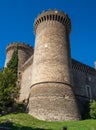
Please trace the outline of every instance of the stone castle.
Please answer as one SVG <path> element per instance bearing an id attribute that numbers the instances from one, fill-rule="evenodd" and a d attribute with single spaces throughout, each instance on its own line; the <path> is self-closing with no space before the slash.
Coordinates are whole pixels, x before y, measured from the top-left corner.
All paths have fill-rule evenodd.
<path id="1" fill-rule="evenodd" d="M 34 32 L 36 36 L 35 41 L 35 47 L 34 49 L 30 46 L 26 44 L 20 43 L 18 43 L 18 81 L 18 85 L 20 85 L 20 94 L 19 101 L 21 102 L 28 101 L 28 113 L 35 117 L 42 120 L 56 121 L 69 120 L 79 120 L 84 113 L 84 110 L 86 102 L 90 99 L 96 99 L 96 70 L 93 68 L 79 62 L 71 58 L 70 51 L 69 34 L 71 30 L 71 24 L 70 20 L 68 16 L 62 12 L 56 10 L 52 11 L 53 10 L 49 10 L 43 12 L 36 17 L 34 24 Z M 14 43 L 9 44 L 6 49 L 6 57 L 5 66 L 6 66 L 9 60 L 10 60 L 15 48 L 16 48 L 17 44 L 16 42 L 12 42 Z"/>

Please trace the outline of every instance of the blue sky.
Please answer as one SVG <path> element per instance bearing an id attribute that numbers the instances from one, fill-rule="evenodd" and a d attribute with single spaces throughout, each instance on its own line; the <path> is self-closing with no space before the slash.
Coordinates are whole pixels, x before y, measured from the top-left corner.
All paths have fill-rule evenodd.
<path id="1" fill-rule="evenodd" d="M 35 37 L 33 31 L 33 25 L 35 17 L 44 10 L 53 9 L 63 10 L 64 12 L 68 14 L 71 20 L 72 26 L 72 30 L 70 36 L 71 56 L 75 59 L 81 62 L 93 67 L 95 65 L 93 64 L 96 59 L 96 0 L 0 0 L 0 68 L 3 67 L 5 60 L 5 49 L 7 45 L 11 42 L 16 41 L 24 42 L 34 46 L 34 41 Z"/>

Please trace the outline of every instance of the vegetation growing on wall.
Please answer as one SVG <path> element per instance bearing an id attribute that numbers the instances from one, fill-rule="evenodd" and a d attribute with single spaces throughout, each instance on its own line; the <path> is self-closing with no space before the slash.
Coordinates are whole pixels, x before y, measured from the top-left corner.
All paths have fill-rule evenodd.
<path id="1" fill-rule="evenodd" d="M 10 69 L 17 75 L 18 67 L 18 47 L 17 45 L 10 60 L 7 64 L 7 67 Z"/>

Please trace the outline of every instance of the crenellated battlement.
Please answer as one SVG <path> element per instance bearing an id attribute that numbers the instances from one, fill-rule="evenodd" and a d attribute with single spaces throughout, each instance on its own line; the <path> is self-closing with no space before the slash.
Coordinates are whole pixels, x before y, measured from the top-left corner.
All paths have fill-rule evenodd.
<path id="1" fill-rule="evenodd" d="M 8 44 L 6 48 L 6 54 L 9 50 L 14 49 L 15 49 L 18 44 L 18 49 L 27 49 L 28 51 L 28 48 L 31 52 L 33 49 L 30 45 L 23 42 L 12 42 Z"/>
<path id="2" fill-rule="evenodd" d="M 93 68 L 89 66 L 79 62 L 80 61 L 77 61 L 73 59 L 72 60 L 72 68 L 73 70 L 82 72 L 90 74 L 94 76 L 96 76 L 96 70 Z"/>
<path id="3" fill-rule="evenodd" d="M 68 32 L 69 33 L 70 33 L 71 27 L 71 22 L 67 14 L 66 15 L 63 11 L 53 10 L 55 11 L 49 10 L 47 11 L 43 11 L 41 15 L 40 13 L 35 20 L 34 25 L 34 32 L 36 35 L 36 30 L 38 25 L 43 22 L 45 21 L 48 22 L 46 21 L 51 21 L 51 20 L 59 22 L 65 26 L 66 26 L 66 28 Z"/>

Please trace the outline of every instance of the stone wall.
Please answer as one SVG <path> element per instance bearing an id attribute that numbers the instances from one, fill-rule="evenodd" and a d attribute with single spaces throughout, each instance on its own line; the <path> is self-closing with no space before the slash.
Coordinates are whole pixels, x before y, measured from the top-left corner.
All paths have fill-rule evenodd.
<path id="1" fill-rule="evenodd" d="M 47 21 L 49 22 L 45 22 L 41 23 L 37 30 L 36 34 L 36 39 L 34 57 L 33 67 L 34 67 L 33 71 L 32 80 L 32 84 L 34 84 L 38 82 L 48 81 L 52 81 L 67 82 L 70 84 L 70 74 L 69 70 L 70 64 L 69 50 L 68 46 L 69 46 L 68 40 L 66 35 L 66 29 L 63 25 L 58 22 L 54 21 Z"/>
<path id="2" fill-rule="evenodd" d="M 18 62 L 18 71 L 22 69 L 22 67 L 27 60 L 33 55 L 33 48 L 30 46 L 28 46 L 24 44 L 25 45 L 18 44 L 18 59 L 19 57 Z"/>
<path id="3" fill-rule="evenodd" d="M 91 98 L 96 99 L 96 70 L 93 68 L 79 62 L 74 60 L 72 60 L 72 67 L 73 75 L 74 87 L 74 91 L 77 96 L 81 96 L 89 99 Z"/>
<path id="4" fill-rule="evenodd" d="M 28 105 L 29 110 L 29 114 L 30 114 L 35 117 L 42 120 L 56 121 L 63 120 L 79 120 L 78 111 L 76 108 L 78 103 L 74 102 L 75 98 L 73 98 L 73 93 L 71 87 L 66 84 L 54 82 L 50 83 L 46 82 L 48 83 L 42 83 L 38 85 L 38 84 L 32 87 L 31 90 L 29 101 L 29 107 Z"/>
<path id="5" fill-rule="evenodd" d="M 33 60 L 33 56 L 31 56 L 28 60 L 28 62 L 27 60 L 23 66 L 22 65 L 22 70 L 20 74 L 21 74 L 20 84 L 21 88 L 20 91 L 20 95 L 19 100 L 20 102 L 28 99 L 29 97 L 30 92 L 30 88 L 32 84 L 31 82 L 32 78 L 32 68 Z"/>
<path id="6" fill-rule="evenodd" d="M 72 96 L 72 92 L 70 88 L 66 85 L 60 82 L 51 81 L 37 83 L 32 86 L 32 72 L 33 56 L 30 57 L 25 63 L 22 68 L 22 77 L 21 82 L 20 99 L 18 100 L 22 101 L 27 100 L 32 93 L 32 97 L 34 97 L 34 100 L 32 99 L 33 102 L 39 102 L 37 103 L 32 103 L 27 106 L 33 108 L 31 109 L 30 109 L 29 113 L 38 118 L 41 119 L 46 118 L 44 119 L 53 120 L 57 120 L 57 119 L 59 115 L 59 119 L 62 120 L 62 116 L 64 115 L 64 120 L 67 120 L 67 117 L 69 120 L 69 116 L 65 110 L 60 116 L 57 112 L 63 108 L 60 106 L 61 101 L 63 107 L 63 103 L 66 107 L 66 101 L 70 99 L 70 101 L 69 106 L 72 101 L 70 98 L 70 96 Z M 88 66 L 81 63 L 77 61 L 72 59 L 72 65 L 73 83 L 74 84 L 73 87 L 74 91 L 77 101 L 81 115 L 84 115 L 85 113 L 85 108 L 90 98 L 95 99 L 96 99 L 96 72 L 94 68 Z M 50 109 L 49 111 L 46 109 L 46 111 L 43 110 L 45 105 L 46 108 L 48 108 L 48 107 L 50 103 Z M 53 101 L 55 106 L 58 109 L 54 111 L 54 107 L 52 103 L 51 105 L 51 101 Z M 43 113 L 39 115 L 39 118 L 38 116 L 38 112 L 39 112 Z M 34 107 L 38 108 L 33 111 Z M 53 112 L 53 116 L 54 117 L 50 116 Z M 62 87 L 64 88 L 65 86 L 64 92 L 62 88 Z M 67 94 L 68 92 L 70 95 L 69 97 Z M 32 90 L 31 92 L 31 87 L 33 87 Z M 50 96 L 50 101 L 49 98 L 49 94 Z M 60 103 L 59 100 L 59 99 L 61 99 Z M 51 114 L 50 112 L 51 110 L 52 112 Z M 70 118 L 74 119 L 73 117 Z M 57 90 L 58 87 L 58 92 Z M 30 99 L 31 101 L 31 96 Z M 67 110 L 69 111 L 68 108 Z M 39 88 L 38 86 L 39 84 Z M 49 77 L 50 79 L 50 76 Z"/>

